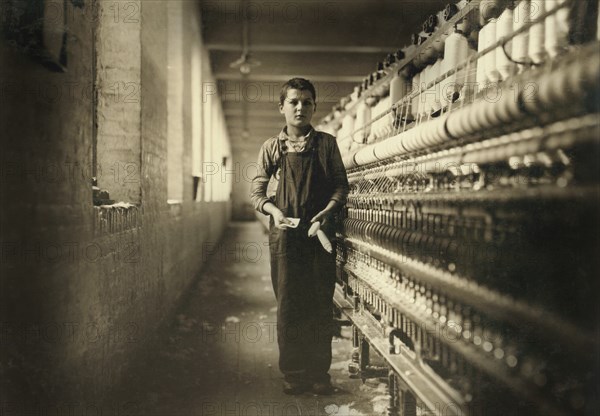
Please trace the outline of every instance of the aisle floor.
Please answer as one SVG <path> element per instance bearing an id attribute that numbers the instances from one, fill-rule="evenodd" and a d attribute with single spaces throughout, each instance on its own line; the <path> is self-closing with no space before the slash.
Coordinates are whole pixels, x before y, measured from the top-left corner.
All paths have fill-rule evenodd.
<path id="1" fill-rule="evenodd" d="M 221 243 L 207 246 L 202 255 L 211 255 L 206 266 L 170 323 L 151 341 L 148 356 L 139 358 L 128 375 L 123 386 L 119 387 L 116 400 L 129 402 L 139 415 L 181 416 L 262 415 L 267 416 L 290 415 L 385 415 L 388 402 L 385 384 L 377 379 L 363 381 L 349 378 L 348 367 L 352 350 L 349 327 L 345 327 L 333 343 L 333 361 L 330 373 L 336 392 L 330 396 L 318 396 L 308 392 L 295 396 L 287 396 L 281 391 L 282 377 L 278 369 L 278 351 L 275 333 L 276 305 L 269 276 L 269 258 L 267 238 L 259 222 L 233 222 L 228 228 Z"/>

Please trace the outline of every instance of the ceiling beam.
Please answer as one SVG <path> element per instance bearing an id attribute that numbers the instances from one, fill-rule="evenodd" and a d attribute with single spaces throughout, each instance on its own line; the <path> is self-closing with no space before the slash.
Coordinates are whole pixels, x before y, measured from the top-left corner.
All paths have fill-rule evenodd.
<path id="1" fill-rule="evenodd" d="M 423 22 L 428 15 L 440 11 L 445 6 L 444 2 L 438 0 L 428 1 L 380 1 L 374 2 L 363 1 L 323 2 L 281 2 L 255 1 L 246 3 L 246 8 L 237 6 L 235 1 L 209 1 L 202 4 L 202 19 L 206 29 L 203 35 L 206 44 L 242 44 L 242 21 L 247 20 L 249 28 L 250 51 L 253 45 L 274 45 L 281 46 L 298 44 L 305 45 L 322 45 L 325 41 L 328 46 L 349 46 L 385 48 L 392 46 L 388 53 L 410 42 L 411 33 L 419 31 Z"/>
<path id="2" fill-rule="evenodd" d="M 260 62 L 260 65 L 252 67 L 249 78 L 255 78 L 260 77 L 261 80 L 278 79 L 284 79 L 288 73 L 291 77 L 300 75 L 311 74 L 318 76 L 320 81 L 333 81 L 337 79 L 348 82 L 360 82 L 364 77 L 377 69 L 377 62 L 385 59 L 385 53 L 365 54 L 339 53 L 301 53 L 285 54 L 274 52 L 263 52 L 259 53 L 252 53 L 252 60 Z M 216 78 L 221 78 L 234 76 L 234 79 L 240 79 L 241 75 L 237 67 L 232 68 L 230 65 L 240 59 L 240 54 L 235 52 L 211 51 L 210 55 L 211 65 L 213 73 Z"/>
<path id="3" fill-rule="evenodd" d="M 285 45 L 267 44 L 252 44 L 249 52 L 266 52 L 289 53 L 335 53 L 358 54 L 377 54 L 384 55 L 394 50 L 395 46 L 360 46 L 338 45 L 295 45 L 289 44 Z M 240 44 L 214 43 L 208 43 L 206 46 L 208 50 L 235 52 L 241 53 L 243 49 Z"/>
<path id="4" fill-rule="evenodd" d="M 337 82 L 357 84 L 363 81 L 364 76 L 336 76 L 333 72 L 331 75 L 327 74 L 312 75 L 302 74 L 303 77 L 312 81 L 319 82 Z M 275 81 L 278 82 L 284 82 L 292 78 L 299 76 L 298 74 L 255 74 L 251 73 L 247 78 L 248 81 L 269 82 Z M 240 75 L 239 71 L 233 70 L 225 72 L 215 72 L 215 77 L 220 80 L 224 80 L 233 81 L 240 80 L 241 75 Z"/>

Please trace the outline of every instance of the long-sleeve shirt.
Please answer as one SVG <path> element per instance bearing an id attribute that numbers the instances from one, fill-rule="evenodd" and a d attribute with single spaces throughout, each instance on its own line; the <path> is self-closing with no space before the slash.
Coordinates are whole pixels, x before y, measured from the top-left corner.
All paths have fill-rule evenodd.
<path id="1" fill-rule="evenodd" d="M 254 207 L 259 212 L 268 215 L 263 209 L 265 202 L 272 202 L 276 191 L 279 178 L 279 172 L 280 148 L 287 149 L 286 141 L 290 139 L 284 129 L 278 135 L 270 138 L 263 144 L 259 152 L 257 166 L 257 174 L 252 180 L 250 197 Z M 330 177 L 333 185 L 333 192 L 330 199 L 336 201 L 341 205 L 345 204 L 349 189 L 347 175 L 335 137 L 326 133 L 312 129 L 308 136 L 309 144 L 312 139 L 320 141 L 318 148 L 318 156 L 326 176 Z M 269 181 L 273 179 L 269 187 Z"/>

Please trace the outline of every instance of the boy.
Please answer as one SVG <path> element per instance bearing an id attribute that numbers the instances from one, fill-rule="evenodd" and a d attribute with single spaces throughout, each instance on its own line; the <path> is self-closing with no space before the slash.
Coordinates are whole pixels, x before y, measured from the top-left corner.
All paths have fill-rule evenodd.
<path id="1" fill-rule="evenodd" d="M 328 373 L 331 361 L 333 293 L 335 282 L 335 250 L 331 253 L 326 252 L 316 238 L 310 238 L 307 233 L 312 223 L 319 221 L 324 232 L 332 237 L 332 221 L 329 215 L 345 204 L 348 191 L 348 180 L 334 136 L 313 129 L 310 123 L 316 107 L 316 93 L 313 84 L 303 78 L 293 78 L 284 84 L 280 92 L 279 110 L 285 117 L 286 125 L 278 135 L 266 140 L 259 153 L 257 175 L 253 178 L 251 196 L 255 209 L 270 217 L 269 241 L 271 264 L 271 279 L 278 305 L 277 328 L 279 351 L 279 367 L 284 376 L 284 393 L 299 394 L 310 389 L 317 394 L 331 394 L 333 390 Z M 291 228 L 288 217 L 301 218 L 297 228 Z M 267 193 L 267 188 L 272 175 L 276 191 Z"/>

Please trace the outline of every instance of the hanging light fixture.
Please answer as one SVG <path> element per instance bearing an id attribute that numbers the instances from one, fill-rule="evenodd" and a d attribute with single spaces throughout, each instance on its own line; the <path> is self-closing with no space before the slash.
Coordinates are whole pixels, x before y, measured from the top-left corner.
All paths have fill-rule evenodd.
<path id="1" fill-rule="evenodd" d="M 242 53 L 240 57 L 235 61 L 229 64 L 231 68 L 238 68 L 240 72 L 243 76 L 247 75 L 251 73 L 253 67 L 260 66 L 261 62 L 257 60 L 252 58 L 249 49 L 249 24 L 243 6 L 241 10 L 245 13 L 242 22 Z M 244 0 L 242 0 L 242 6 L 244 5 Z"/>
<path id="2" fill-rule="evenodd" d="M 238 59 L 230 64 L 230 68 L 235 68 L 239 69 L 241 76 L 240 84 L 244 92 L 246 89 L 248 75 L 250 74 L 253 68 L 259 66 L 261 62 L 252 58 L 249 49 L 249 23 L 245 11 L 244 4 L 245 0 L 241 0 L 242 9 L 241 9 L 244 14 L 242 22 L 242 54 Z M 241 103 L 242 107 L 242 128 L 241 137 L 245 140 L 249 139 L 251 134 L 248 125 L 248 105 L 247 100 L 243 99 Z"/>

